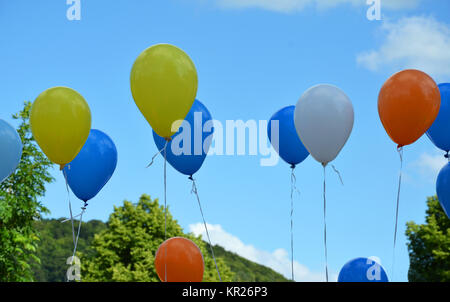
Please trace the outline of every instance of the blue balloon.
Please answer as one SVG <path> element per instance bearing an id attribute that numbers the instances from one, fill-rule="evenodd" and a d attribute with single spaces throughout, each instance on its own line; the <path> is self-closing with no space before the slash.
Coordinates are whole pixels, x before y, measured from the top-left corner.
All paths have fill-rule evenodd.
<path id="1" fill-rule="evenodd" d="M 432 125 L 427 132 L 427 135 L 433 143 L 435 145 L 439 148 L 447 152 L 450 152 L 450 83 L 444 83 L 438 85 L 440 91 L 441 97 L 441 103 L 439 113 L 436 119 Z"/>
<path id="2" fill-rule="evenodd" d="M 17 167 L 20 161 L 22 153 L 22 144 L 20 136 L 17 132 L 10 124 L 5 121 L 0 119 L 0 183 L 4 181 L 7 177 L 13 173 Z"/>
<path id="3" fill-rule="evenodd" d="M 117 150 L 115 145 L 111 138 L 103 132 L 92 128 L 86 142 L 83 147 L 73 161 L 66 165 L 63 170 L 67 178 L 68 183 L 73 193 L 81 200 L 86 202 L 96 196 L 99 192 L 109 180 L 115 170 L 117 163 Z"/>
<path id="4" fill-rule="evenodd" d="M 441 170 L 438 176 L 436 186 L 437 196 L 440 203 L 442 207 L 448 218 L 450 218 L 450 163 L 447 163 Z"/>
<path id="5" fill-rule="evenodd" d="M 170 165 L 183 174 L 191 176 L 199 170 L 205 159 L 211 143 L 214 130 L 212 126 L 212 118 L 210 113 L 202 102 L 195 100 L 190 110 L 177 133 L 172 136 L 172 140 L 168 142 L 166 153 L 166 158 Z M 163 149 L 167 141 L 158 135 L 153 131 L 154 142 L 159 150 Z M 204 128 L 206 122 L 208 125 Z"/>
<path id="6" fill-rule="evenodd" d="M 344 265 L 339 274 L 338 278 L 338 282 L 389 282 L 387 275 L 383 267 L 379 263 L 372 259 L 360 257 L 355 259 L 351 260 Z"/>
<path id="7" fill-rule="evenodd" d="M 301 141 L 297 133 L 294 122 L 294 114 L 295 106 L 287 106 L 276 112 L 270 119 L 268 127 L 268 136 L 274 148 L 285 162 L 294 166 L 302 162 L 308 157 L 309 153 Z M 275 143 L 272 138 L 272 121 L 279 121 L 279 146 L 275 146 Z"/>

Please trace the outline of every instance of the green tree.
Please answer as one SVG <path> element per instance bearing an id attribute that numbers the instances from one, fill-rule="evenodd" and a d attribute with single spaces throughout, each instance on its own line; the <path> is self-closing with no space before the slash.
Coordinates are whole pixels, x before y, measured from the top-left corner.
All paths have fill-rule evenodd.
<path id="1" fill-rule="evenodd" d="M 72 256 L 73 248 L 72 230 L 70 221 L 61 224 L 62 219 L 51 219 L 47 220 L 34 221 L 34 226 L 40 234 L 40 241 L 37 250 L 37 255 L 41 262 L 33 265 L 34 280 L 41 282 L 62 282 L 66 281 L 66 272 L 69 267 L 66 262 L 69 257 Z M 91 247 L 91 244 L 95 234 L 99 233 L 106 228 L 106 224 L 99 220 L 91 220 L 88 222 L 82 222 L 81 231 L 79 237 L 77 250 L 84 253 L 84 257 L 89 257 L 93 256 L 94 252 Z M 74 220 L 75 226 L 78 226 L 79 220 Z"/>
<path id="2" fill-rule="evenodd" d="M 39 149 L 33 139 L 29 123 L 29 117 L 31 106 L 31 102 L 25 102 L 24 109 L 12 117 L 21 122 L 18 130 L 23 146 L 22 158 L 16 172 L 0 184 L 0 281 L 32 281 L 33 277 L 30 263 L 32 259 L 38 263 L 40 259 L 36 257 L 36 249 L 39 239 L 38 234 L 33 227 L 33 221 L 39 219 L 42 213 L 49 213 L 39 200 L 45 194 L 45 185 L 53 181 L 48 169 L 52 164 Z"/>
<path id="3" fill-rule="evenodd" d="M 157 199 L 153 200 L 147 195 L 142 195 L 138 203 L 134 204 L 125 200 L 123 206 L 114 208 L 114 212 L 110 215 L 107 225 L 107 229 L 95 235 L 92 248 L 95 252 L 94 257 L 86 257 L 80 255 L 82 270 L 81 275 L 83 281 L 159 281 L 154 265 L 154 257 L 159 246 L 164 240 L 164 231 L 165 225 L 164 208 L 160 206 Z M 205 264 L 204 281 L 219 281 L 213 259 L 209 256 L 208 247 L 202 239 L 191 234 L 184 234 L 177 221 L 173 219 L 168 210 L 167 217 L 167 238 L 182 236 L 195 242 L 202 252 Z M 222 281 L 232 281 L 233 274 L 222 259 L 217 259 Z"/>
<path id="4" fill-rule="evenodd" d="M 427 202 L 428 208 L 426 212 L 426 223 L 419 225 L 413 222 L 408 222 L 407 227 L 406 234 L 409 240 L 408 245 L 410 260 L 410 266 L 408 274 L 408 278 L 410 282 L 446 282 L 450 281 L 450 220 L 444 212 L 436 196 L 428 198 Z"/>

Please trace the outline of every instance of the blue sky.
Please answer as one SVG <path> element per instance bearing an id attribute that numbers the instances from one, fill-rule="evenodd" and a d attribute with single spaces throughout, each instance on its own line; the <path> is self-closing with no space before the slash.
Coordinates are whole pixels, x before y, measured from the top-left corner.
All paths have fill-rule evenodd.
<path id="1" fill-rule="evenodd" d="M 328 1 L 312 0 L 227 0 L 105 1 L 81 0 L 81 21 L 70 21 L 65 17 L 68 6 L 64 0 L 48 1 L 0 0 L 0 117 L 14 124 L 11 115 L 22 108 L 23 101 L 35 99 L 40 92 L 54 86 L 69 86 L 82 94 L 89 104 L 92 114 L 92 127 L 106 132 L 115 142 L 119 153 L 118 166 L 112 179 L 89 205 L 85 218 L 107 220 L 115 205 L 121 205 L 124 199 L 136 201 L 143 192 L 157 198 L 163 195 L 163 162 L 161 158 L 150 168 L 145 168 L 157 150 L 153 142 L 151 129 L 135 105 L 130 93 L 129 76 L 132 64 L 141 51 L 156 43 L 171 43 L 185 50 L 195 62 L 199 77 L 198 98 L 206 105 L 214 118 L 224 123 L 228 120 L 268 120 L 279 108 L 294 104 L 307 88 L 320 83 L 328 83 L 340 87 L 352 100 L 355 113 L 355 125 L 349 140 L 334 163 L 343 176 L 344 187 L 330 168 L 327 176 L 328 250 L 330 271 L 334 277 L 348 260 L 361 256 L 378 256 L 391 277 L 393 231 L 399 160 L 395 145 L 386 134 L 378 117 L 377 98 L 380 87 L 391 74 L 404 68 L 419 68 L 433 76 L 437 82 L 450 82 L 450 2 L 445 0 L 427 1 L 381 1 L 382 21 L 367 21 L 365 1 L 353 0 Z M 289 252 L 290 168 L 282 162 L 273 167 L 260 167 L 260 156 L 209 156 L 196 176 L 206 218 L 211 225 L 212 240 L 255 261 L 268 265 L 289 276 Z M 296 273 L 298 281 L 324 280 L 323 234 L 322 167 L 310 157 L 295 170 L 301 196 L 295 200 L 294 222 Z M 426 197 L 435 194 L 435 179 L 440 168 L 445 162 L 442 155 L 425 136 L 405 149 L 404 180 L 402 187 L 394 281 L 406 281 L 409 262 L 404 231 L 406 221 L 424 222 Z M 168 203 L 172 213 L 186 231 L 202 232 L 198 225 L 201 218 L 188 178 L 168 167 Z M 68 216 L 67 197 L 63 178 L 56 166 L 52 173 L 57 181 L 49 186 L 43 202 L 51 211 L 50 217 L 56 218 Z M 82 206 L 71 194 L 74 207 Z"/>

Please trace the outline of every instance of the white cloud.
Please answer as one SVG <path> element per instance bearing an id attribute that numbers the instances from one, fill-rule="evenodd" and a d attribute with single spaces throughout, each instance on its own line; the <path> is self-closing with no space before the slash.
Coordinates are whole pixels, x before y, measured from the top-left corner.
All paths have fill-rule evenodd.
<path id="1" fill-rule="evenodd" d="M 385 40 L 378 50 L 373 50 L 362 53 L 357 56 L 357 63 L 372 71 L 379 71 L 386 67 L 398 70 L 400 69 L 413 68 L 421 70 L 438 79 L 446 77 L 450 77 L 450 26 L 444 23 L 441 23 L 430 17 L 410 17 L 401 19 L 397 23 L 383 22 L 382 29 L 386 34 Z"/>
<path id="2" fill-rule="evenodd" d="M 229 251 L 237 254 L 251 261 L 261 264 L 270 268 L 290 279 L 291 277 L 291 263 L 290 258 L 286 250 L 282 249 L 277 249 L 272 252 L 257 249 L 254 246 L 243 243 L 239 238 L 227 232 L 219 225 L 215 225 L 207 224 L 208 229 L 211 239 L 213 245 L 217 244 Z M 312 272 L 304 265 L 294 260 L 294 276 L 296 281 L 325 281 L 325 275 L 321 272 Z M 196 236 L 201 235 L 205 239 L 207 238 L 203 222 L 189 225 L 190 232 L 194 233 Z M 337 274 L 330 275 L 330 280 L 335 281 L 337 280 Z"/>
<path id="3" fill-rule="evenodd" d="M 435 181 L 440 171 L 449 161 L 441 154 L 437 154 L 433 155 L 427 153 L 423 153 L 415 163 L 414 166 L 419 168 L 421 173 L 431 181 Z"/>
<path id="4" fill-rule="evenodd" d="M 366 0 L 215 0 L 220 7 L 231 9 L 256 8 L 278 12 L 285 13 L 290 13 L 300 11 L 309 6 L 314 6 L 320 9 L 326 9 L 345 4 L 349 4 L 355 6 L 365 6 L 370 7 L 366 4 Z M 416 8 L 421 0 L 381 0 L 381 7 L 392 10 L 409 9 Z"/>

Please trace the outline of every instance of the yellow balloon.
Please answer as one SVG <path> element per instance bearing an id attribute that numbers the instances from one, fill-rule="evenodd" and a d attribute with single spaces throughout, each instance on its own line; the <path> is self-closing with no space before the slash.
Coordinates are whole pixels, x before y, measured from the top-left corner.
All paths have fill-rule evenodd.
<path id="1" fill-rule="evenodd" d="M 30 122 L 32 133 L 36 141 L 43 151 L 52 162 L 58 164 L 62 167 L 73 160 L 82 148 L 88 137 L 91 126 L 91 113 L 88 105 L 84 98 L 75 90 L 65 87 L 54 87 L 43 92 L 37 97 L 32 106 L 30 116 Z"/>
<path id="2" fill-rule="evenodd" d="M 166 44 L 158 44 L 148 48 L 141 53 L 135 61 L 131 71 L 130 81 L 132 94 L 135 102 L 139 109 L 155 132 L 162 137 L 168 138 L 178 131 L 179 124 L 174 124 L 174 128 L 172 128 L 173 123 L 186 117 L 195 99 L 197 91 L 198 81 L 196 69 L 194 64 L 188 55 L 180 49 L 172 45 Z"/>

